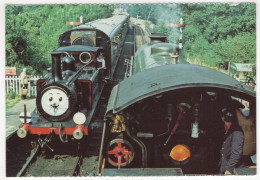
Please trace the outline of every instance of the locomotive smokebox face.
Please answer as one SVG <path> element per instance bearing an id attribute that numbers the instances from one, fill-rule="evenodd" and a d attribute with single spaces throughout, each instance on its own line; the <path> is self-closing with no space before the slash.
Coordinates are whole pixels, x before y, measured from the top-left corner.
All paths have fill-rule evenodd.
<path id="1" fill-rule="evenodd" d="M 42 96 L 41 101 L 41 103 L 42 109 L 48 114 L 52 116 L 58 116 L 62 115 L 68 110 L 69 106 L 69 98 L 67 94 L 63 91 L 59 89 L 55 88 L 47 90 Z"/>

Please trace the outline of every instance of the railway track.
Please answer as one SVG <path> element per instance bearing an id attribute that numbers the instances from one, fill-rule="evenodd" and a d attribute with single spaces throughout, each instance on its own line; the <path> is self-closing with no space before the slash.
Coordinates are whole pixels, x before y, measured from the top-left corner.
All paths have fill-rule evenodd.
<path id="1" fill-rule="evenodd" d="M 117 66 L 116 69 L 114 76 L 114 81 L 112 86 L 114 86 L 124 79 L 125 77 L 126 65 L 126 61 L 130 60 L 134 53 L 134 28 L 130 28 L 132 29 L 129 29 L 127 34 L 125 40 L 124 46 L 123 46 L 121 55 Z"/>
<path id="2" fill-rule="evenodd" d="M 31 154 L 29 158 L 28 158 L 26 162 L 23 166 L 21 170 L 20 170 L 16 176 L 16 177 L 20 177 L 23 176 L 26 171 L 26 170 L 30 164 L 34 159 L 39 151 L 39 145 L 37 145 L 31 152 Z"/>
<path id="3" fill-rule="evenodd" d="M 32 165 L 25 169 L 23 174 L 19 174 L 17 175 L 22 175 L 26 177 L 33 177 L 31 176 L 38 177 L 46 177 L 67 176 L 78 176 L 81 163 L 82 163 L 82 157 L 80 156 L 62 155 L 54 155 L 54 157 L 50 159 L 45 159 L 47 158 L 43 155 L 44 156 L 38 156 L 37 159 Z"/>
<path id="4" fill-rule="evenodd" d="M 90 134 L 81 142 L 80 147 L 78 143 L 68 144 L 63 144 L 59 141 L 55 141 L 49 144 L 50 148 L 42 148 L 37 145 L 31 152 L 26 161 L 23 165 L 19 172 L 14 176 L 19 177 L 62 177 L 66 176 L 70 177 L 77 176 L 88 176 L 95 175 L 98 167 L 97 163 L 100 143 L 102 134 L 103 123 L 103 119 L 106 108 L 107 100 L 103 98 L 98 105 L 97 111 L 94 116 L 95 121 L 90 125 Z M 53 152 L 49 149 L 55 149 Z"/>

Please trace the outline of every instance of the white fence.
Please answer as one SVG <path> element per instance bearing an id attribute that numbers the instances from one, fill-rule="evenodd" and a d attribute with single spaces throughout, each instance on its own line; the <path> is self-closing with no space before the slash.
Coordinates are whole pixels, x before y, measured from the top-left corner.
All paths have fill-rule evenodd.
<path id="1" fill-rule="evenodd" d="M 10 92 L 15 92 L 15 93 L 20 95 L 21 94 L 21 90 L 22 86 L 21 77 L 13 76 L 6 76 L 5 79 L 5 86 L 6 94 Z M 37 95 L 37 91 L 36 86 L 31 86 L 31 84 L 29 81 L 28 88 L 28 92 L 27 96 L 30 97 L 35 97 Z M 35 77 L 30 77 L 29 80 L 30 81 L 34 80 L 35 82 L 41 77 L 37 76 L 33 76 Z"/>

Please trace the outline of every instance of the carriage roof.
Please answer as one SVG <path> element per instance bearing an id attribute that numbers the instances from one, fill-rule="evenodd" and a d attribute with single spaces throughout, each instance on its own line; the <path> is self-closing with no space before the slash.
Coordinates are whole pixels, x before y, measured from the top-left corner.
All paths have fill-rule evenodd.
<path id="1" fill-rule="evenodd" d="M 117 31 L 125 21 L 128 17 L 130 15 L 126 15 L 120 14 L 122 15 L 116 15 L 112 17 L 105 19 L 100 19 L 84 24 L 80 25 L 73 29 L 96 29 L 101 31 L 105 33 L 108 37 L 112 38 Z"/>

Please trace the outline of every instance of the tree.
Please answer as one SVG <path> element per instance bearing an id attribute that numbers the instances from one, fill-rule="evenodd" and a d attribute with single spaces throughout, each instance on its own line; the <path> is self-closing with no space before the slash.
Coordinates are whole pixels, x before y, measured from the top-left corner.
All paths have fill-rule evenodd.
<path id="1" fill-rule="evenodd" d="M 43 74 L 50 65 L 51 61 L 49 53 L 58 47 L 58 43 L 57 41 L 60 34 L 61 34 L 72 27 L 65 24 L 66 21 L 79 21 L 79 17 L 83 15 L 85 23 L 97 19 L 112 16 L 112 14 L 114 7 L 109 5 L 36 5 L 22 6 L 8 5 L 6 8 L 6 66 L 16 66 L 19 74 L 24 67 L 27 67 L 29 74 Z"/>
<path id="2" fill-rule="evenodd" d="M 253 3 L 241 3 L 236 6 L 231 6 L 228 4 L 182 4 L 183 18 L 186 25 L 183 32 L 185 45 L 185 53 L 189 58 L 194 59 L 199 57 L 202 61 L 209 65 L 215 65 L 220 62 L 226 62 L 230 61 L 235 62 L 243 62 L 247 60 L 252 63 L 256 63 L 256 43 L 255 36 L 256 28 L 255 30 L 256 20 L 256 5 Z"/>

